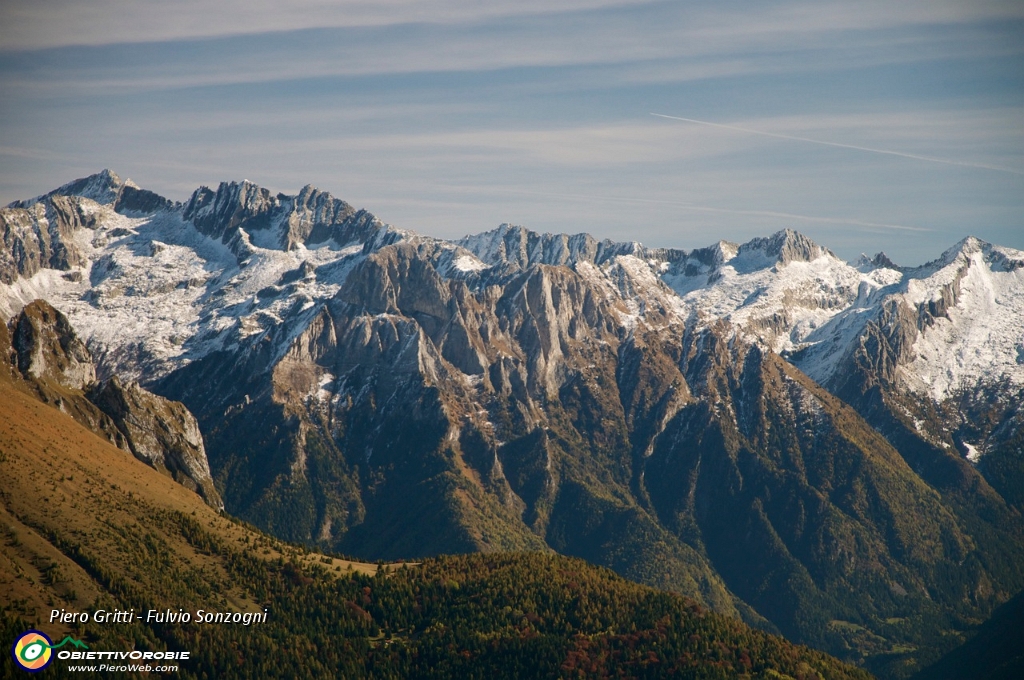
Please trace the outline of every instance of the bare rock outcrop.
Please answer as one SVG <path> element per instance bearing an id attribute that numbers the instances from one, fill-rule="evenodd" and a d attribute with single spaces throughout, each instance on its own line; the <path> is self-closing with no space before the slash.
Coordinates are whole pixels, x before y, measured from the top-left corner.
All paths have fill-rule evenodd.
<path id="1" fill-rule="evenodd" d="M 90 387 L 86 394 L 89 399 L 111 418 L 125 437 L 129 448 L 135 457 L 156 469 L 167 473 L 180 483 L 198 493 L 212 506 L 222 508 L 223 504 L 214 486 L 205 452 L 202 436 L 196 420 L 183 404 L 160 397 L 142 388 L 134 381 L 123 384 L 116 376 Z"/>
<path id="2" fill-rule="evenodd" d="M 44 268 L 66 271 L 84 264 L 85 260 L 74 240 L 74 232 L 79 228 L 91 226 L 94 218 L 83 208 L 81 201 L 77 197 L 53 196 L 27 207 L 7 208 L 0 211 L 0 236 L 4 247 L 0 249 L 0 282 L 9 284 L 21 277 L 30 277 Z"/>
<path id="3" fill-rule="evenodd" d="M 17 317 L 13 325 L 12 344 L 17 356 L 17 368 L 26 379 L 53 383 L 72 390 L 81 390 L 96 380 L 95 367 L 88 349 L 75 333 L 66 317 L 44 301 L 38 300 L 25 307 Z"/>

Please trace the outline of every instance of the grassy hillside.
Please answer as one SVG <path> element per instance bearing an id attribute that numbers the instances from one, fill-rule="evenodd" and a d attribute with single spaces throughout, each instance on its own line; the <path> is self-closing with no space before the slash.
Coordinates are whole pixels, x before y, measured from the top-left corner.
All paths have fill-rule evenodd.
<path id="1" fill-rule="evenodd" d="M 56 641 L 70 633 L 96 650 L 191 651 L 192 659 L 181 662 L 175 678 L 362 677 L 639 677 L 864 678 L 868 676 L 829 657 L 708 612 L 678 596 L 637 585 L 581 561 L 544 553 L 475 555 L 438 558 L 418 565 L 380 567 L 320 555 L 281 543 L 218 514 L 193 493 L 97 437 L 54 408 L 38 402 L 7 379 L 0 379 L 0 531 L 0 633 L 7 644 L 28 627 L 40 628 Z M 70 611 L 166 609 L 269 612 L 267 623 L 258 625 L 68 624 L 49 624 L 49 612 L 56 608 Z M 9 657 L 3 661 L 2 676 L 22 677 Z M 56 662 L 43 676 L 59 677 L 65 670 Z"/>

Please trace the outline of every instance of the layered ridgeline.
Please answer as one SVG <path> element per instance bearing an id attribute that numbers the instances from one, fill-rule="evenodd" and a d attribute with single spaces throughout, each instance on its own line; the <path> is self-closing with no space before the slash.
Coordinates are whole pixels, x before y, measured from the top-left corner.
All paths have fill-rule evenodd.
<path id="1" fill-rule="evenodd" d="M 867 679 L 866 672 L 702 608 L 692 601 L 629 582 L 608 570 L 549 552 L 436 558 L 422 564 L 377 566 L 327 556 L 291 546 L 219 514 L 196 495 L 60 411 L 55 402 L 47 403 L 7 360 L 0 367 L 0 639 L 9 645 L 28 629 L 41 629 L 56 643 L 69 635 L 93 652 L 189 652 L 189 659 L 151 664 L 177 667 L 172 673 L 117 673 L 115 677 L 234 678 L 301 678 L 608 677 L 620 673 L 647 678 Z M 199 612 L 240 614 L 249 624 L 197 624 Z M 0 663 L 0 677 L 26 677 L 6 655 Z M 42 676 L 65 677 L 71 661 L 56 661 Z M 91 615 L 86 623 L 51 618 L 51 611 Z M 192 619 L 184 623 L 170 622 L 167 611 Z M 98 610 L 118 616 L 109 620 L 92 618 Z"/>
<path id="2" fill-rule="evenodd" d="M 104 172 L 0 212 L 7 253 L 0 254 L 0 304 L 9 316 L 37 297 L 63 311 L 86 340 L 102 379 L 115 375 L 185 404 L 198 419 L 213 475 L 228 511 L 280 537 L 376 560 L 444 553 L 548 548 L 610 567 L 631 579 L 681 592 L 714 608 L 898 677 L 934 657 L 1024 586 L 1021 506 L 1024 357 L 1024 253 L 967 239 L 932 264 L 903 270 L 881 256 L 849 265 L 796 232 L 693 251 L 652 249 L 580 236 L 542 235 L 511 225 L 452 243 L 395 229 L 311 186 L 290 197 L 243 182 L 198 189 L 184 205 L 173 203 Z"/>

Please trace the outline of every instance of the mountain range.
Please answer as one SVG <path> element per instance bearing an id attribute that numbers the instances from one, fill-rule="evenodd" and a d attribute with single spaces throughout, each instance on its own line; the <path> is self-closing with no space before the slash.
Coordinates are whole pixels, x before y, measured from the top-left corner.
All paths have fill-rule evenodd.
<path id="1" fill-rule="evenodd" d="M 276 194 L 246 181 L 201 188 L 178 204 L 105 171 L 0 210 L 0 309 L 12 322 L 17 368 L 52 401 L 62 396 L 36 365 L 82 365 L 64 410 L 93 413 L 92 424 L 143 461 L 201 492 L 206 501 L 283 539 L 376 561 L 454 553 L 537 550 L 582 557 L 636 581 L 682 593 L 713 609 L 859 664 L 884 677 L 904 677 L 961 641 L 997 607 L 1024 588 L 1024 410 L 1024 253 L 968 237 L 925 266 L 901 268 L 881 254 L 849 264 L 801 234 L 788 230 L 742 244 L 723 242 L 691 251 L 598 240 L 588 235 L 539 234 L 512 224 L 452 242 L 397 229 L 309 185 L 295 195 Z M 192 417 L 204 441 L 173 455 L 167 438 L 146 448 L 135 414 L 174 410 L 183 433 Z M 70 326 L 83 340 L 40 364 L 16 330 L 41 317 Z"/>
<path id="2" fill-rule="evenodd" d="M 607 677 L 613 673 L 648 678 L 723 678 L 866 680 L 866 672 L 703 608 L 691 600 L 626 581 L 605 569 L 550 552 L 437 557 L 420 563 L 371 564 L 343 559 L 285 543 L 221 513 L 193 492 L 76 419 L 81 394 L 69 389 L 60 402 L 48 400 L 35 375 L 22 373 L 11 356 L 9 338 L 0 337 L 4 360 L 0 365 L 0 593 L 0 639 L 17 641 L 28 629 L 41 630 L 80 649 L 123 657 L 134 651 L 190 657 L 149 670 L 58 660 L 40 676 L 223 678 L 326 677 L 364 678 L 537 677 Z M 249 625 L 206 625 L 184 619 L 204 612 L 245 616 Z M 10 657 L 0 662 L 0 678 L 26 677 Z M 60 355 L 48 341 L 73 340 L 67 333 L 48 333 L 42 351 Z M 49 329 L 66 326 L 51 307 Z M 153 422 L 176 425 L 157 413 Z"/>

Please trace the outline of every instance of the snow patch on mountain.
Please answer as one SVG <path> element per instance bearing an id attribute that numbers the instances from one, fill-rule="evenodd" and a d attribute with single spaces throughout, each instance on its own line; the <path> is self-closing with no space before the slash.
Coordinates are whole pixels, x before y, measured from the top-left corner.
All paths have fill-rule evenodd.
<path id="1" fill-rule="evenodd" d="M 878 294 L 900 279 L 900 273 L 890 270 L 875 270 L 865 273 L 824 251 L 809 261 L 794 260 L 784 263 L 763 248 L 730 247 L 723 243 L 718 246 L 721 259 L 717 264 L 687 267 L 690 273 L 668 273 L 662 278 L 705 325 L 727 320 L 741 334 L 779 353 L 793 352 L 832 340 L 838 328 L 822 332 L 840 313 L 867 308 L 877 300 Z M 838 335 L 845 336 L 855 334 L 862 324 L 847 324 Z M 819 362 L 818 373 L 828 372 L 829 362 Z"/>
<path id="2" fill-rule="evenodd" d="M 940 302 L 943 288 L 956 284 L 955 304 L 946 307 L 943 314 L 934 316 L 922 330 L 914 346 L 915 358 L 907 373 L 920 381 L 919 387 L 937 401 L 947 397 L 962 389 L 972 390 L 980 383 L 1004 378 L 1016 385 L 1024 385 L 1024 364 L 1019 351 L 1024 344 L 1024 252 L 998 247 L 970 238 L 961 243 L 954 253 L 947 252 L 940 261 L 944 266 L 925 268 L 935 270 L 928 277 L 909 281 L 904 297 L 912 305 Z"/>
<path id="3" fill-rule="evenodd" d="M 45 268 L 32 277 L 0 288 L 0 300 L 8 317 L 33 299 L 44 298 L 62 310 L 91 348 L 103 374 L 115 373 L 125 378 L 153 380 L 203 356 L 280 325 L 285 318 L 309 311 L 316 303 L 333 297 L 362 251 L 361 244 L 337 251 L 325 246 L 310 249 L 301 244 L 288 251 L 268 249 L 249 242 L 247 232 L 240 233 L 251 255 L 240 264 L 227 244 L 203 234 L 177 212 L 161 212 L 148 217 L 130 218 L 87 199 L 83 202 L 98 218 L 94 229 L 82 229 L 74 236 L 89 265 L 64 273 Z M 283 283 L 286 273 L 299 269 L 305 262 L 313 272 L 330 263 L 322 278 L 314 275 Z"/>
<path id="4" fill-rule="evenodd" d="M 470 272 L 481 271 L 490 267 L 488 265 L 472 255 L 460 255 L 455 259 L 454 264 L 455 268 L 464 272 Z"/>
<path id="5" fill-rule="evenodd" d="M 850 265 L 802 237 L 793 248 L 785 242 L 788 232 L 781 233 L 730 249 L 723 241 L 709 258 L 707 248 L 698 260 L 693 254 L 662 276 L 704 326 L 726 320 L 743 336 L 787 357 L 811 377 L 822 384 L 834 375 L 843 357 L 859 343 L 868 323 L 875 320 L 886 301 L 896 300 L 922 312 L 912 363 L 903 368 L 908 388 L 941 402 L 958 391 L 1001 380 L 1024 386 L 1024 252 L 988 244 L 970 236 L 934 261 L 916 269 L 898 268 L 883 254 Z"/>

